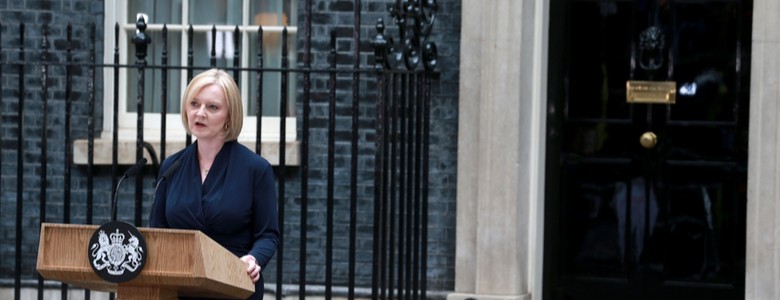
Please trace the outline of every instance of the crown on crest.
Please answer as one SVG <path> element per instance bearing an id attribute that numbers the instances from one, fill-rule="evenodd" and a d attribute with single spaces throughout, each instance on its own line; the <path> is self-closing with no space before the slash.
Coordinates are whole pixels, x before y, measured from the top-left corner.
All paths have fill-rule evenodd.
<path id="1" fill-rule="evenodd" d="M 125 236 L 123 233 L 119 233 L 119 229 L 116 229 L 116 232 L 110 234 L 110 239 L 113 245 L 114 244 L 122 244 L 124 240 Z"/>

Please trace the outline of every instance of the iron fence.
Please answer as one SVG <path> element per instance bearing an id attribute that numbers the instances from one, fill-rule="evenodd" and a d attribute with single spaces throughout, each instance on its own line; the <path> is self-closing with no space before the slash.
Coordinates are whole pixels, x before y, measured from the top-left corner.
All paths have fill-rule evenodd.
<path id="1" fill-rule="evenodd" d="M 277 101 L 285 117 L 289 99 L 296 98 L 300 161 L 299 166 L 286 165 L 285 118 L 280 118 L 279 158 L 277 167 L 279 223 L 283 228 L 280 246 L 275 257 L 275 274 L 265 270 L 266 288 L 280 299 L 291 286 L 297 286 L 298 297 L 303 300 L 315 284 L 322 286 L 325 299 L 332 298 L 336 286 L 345 286 L 347 298 L 356 298 L 362 289 L 373 299 L 427 299 L 428 155 L 430 124 L 430 86 L 436 75 L 436 45 L 427 41 L 436 1 L 398 2 L 390 14 L 399 26 L 400 44 L 386 37 L 384 21 L 378 20 L 376 35 L 366 38 L 360 36 L 360 1 L 355 1 L 354 26 L 351 33 L 352 53 L 338 52 L 336 31 L 330 32 L 330 48 L 316 50 L 330 52 L 327 67 L 312 67 L 311 2 L 307 1 L 302 41 L 303 49 L 293 54 L 287 48 L 288 31 L 283 31 L 282 68 L 264 67 L 260 57 L 253 67 L 222 67 L 238 78 L 247 73 L 261 88 L 266 74 L 281 74 L 279 99 L 263 99 L 263 92 L 251 93 L 259 109 L 265 101 Z M 2 118 L 0 168 L 2 176 L 0 211 L 15 210 L 15 218 L 2 224 L 14 227 L 12 239 L 3 239 L 3 257 L 13 257 L 13 267 L 2 267 L 2 278 L 13 277 L 14 297 L 19 300 L 21 287 L 34 281 L 40 300 L 49 284 L 34 271 L 39 225 L 44 222 L 93 224 L 105 219 L 103 201 L 94 200 L 104 187 L 111 186 L 111 197 L 133 198 L 134 225 L 144 227 L 157 166 L 166 157 L 166 118 L 161 118 L 160 153 L 156 153 L 139 129 L 135 140 L 136 160 L 145 152 L 152 157 L 152 169 L 136 177 L 134 192 L 122 194 L 116 187 L 124 167 L 119 163 L 117 106 L 120 90 L 116 87 L 112 95 L 102 95 L 100 74 L 114 73 L 114 87 L 120 86 L 118 73 L 123 70 L 137 74 L 137 128 L 145 127 L 146 98 L 161 97 L 161 114 L 165 116 L 169 72 L 185 72 L 188 79 L 201 70 L 216 67 L 213 47 L 209 66 L 169 64 L 165 51 L 159 64 L 146 62 L 149 40 L 144 21 L 139 19 L 136 35 L 132 37 L 136 58 L 135 64 L 119 64 L 120 40 L 108 41 L 114 43 L 113 63 L 100 63 L 95 25 L 66 25 L 67 40 L 50 41 L 50 26 L 35 30 L 18 23 L 18 37 L 0 36 L 3 47 L 0 74 Z M 95 165 L 95 142 L 101 132 L 100 121 L 112 123 L 111 165 Z M 324 255 L 313 255 L 308 247 L 312 223 L 324 221 Z M 163 91 L 158 95 L 145 95 L 146 75 L 161 75 Z M 74 140 L 87 140 L 87 162 L 81 166 L 74 163 Z M 361 42 L 367 39 L 373 47 L 372 65 L 361 64 Z M 106 120 L 98 107 L 113 103 L 113 120 Z M 312 204 L 324 208 L 324 218 L 309 219 Z M 25 33 L 40 37 L 40 44 L 35 47 L 25 44 Z M 258 120 L 254 151 L 261 153 L 261 124 Z M 313 277 L 307 268 L 315 261 L 325 267 Z M 301 83 L 294 97 L 287 93 L 291 79 Z M 324 181 L 324 191 L 314 191 L 309 181 Z M 62 299 L 77 287 L 60 284 Z M 339 209 L 348 209 L 347 221 L 338 223 Z M 72 31 L 87 31 L 89 38 L 73 38 Z M 290 55 L 299 55 L 303 62 L 290 66 Z M 262 33 L 254 43 L 262 54 Z M 362 278 L 362 269 L 370 269 L 368 281 Z M 349 65 L 339 64 L 340 58 L 351 57 Z M 288 249 L 292 239 L 297 240 L 297 249 Z M 340 120 L 349 120 L 349 125 L 339 127 Z M 167 34 L 164 29 L 162 43 L 167 43 Z M 313 87 L 318 80 L 326 86 Z M 210 34 L 216 39 L 216 26 Z M 313 113 L 312 106 L 323 108 Z"/>

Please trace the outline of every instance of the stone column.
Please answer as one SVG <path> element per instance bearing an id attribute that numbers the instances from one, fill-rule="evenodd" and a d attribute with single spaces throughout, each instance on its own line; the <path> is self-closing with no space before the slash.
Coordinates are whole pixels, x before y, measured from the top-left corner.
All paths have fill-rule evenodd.
<path id="1" fill-rule="evenodd" d="M 541 267 L 541 228 L 543 212 L 544 144 L 545 121 L 543 112 L 546 101 L 546 52 L 547 0 L 463 0 L 462 7 L 460 89 L 459 104 L 457 220 L 455 293 L 449 295 L 447 299 L 531 299 L 532 291 L 541 288 Z"/>
<path id="2" fill-rule="evenodd" d="M 752 52 L 751 65 L 748 180 L 746 274 L 745 293 L 746 299 L 780 299 L 780 220 L 780 158 L 780 129 L 777 124 L 780 117 L 780 31 L 780 1 L 772 0 L 755 0 L 753 4 Z"/>

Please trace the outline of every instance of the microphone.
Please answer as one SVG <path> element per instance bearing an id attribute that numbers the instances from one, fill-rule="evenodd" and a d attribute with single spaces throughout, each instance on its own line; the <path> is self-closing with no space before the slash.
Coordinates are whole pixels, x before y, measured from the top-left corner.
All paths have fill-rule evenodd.
<path id="1" fill-rule="evenodd" d="M 177 160 L 173 162 L 169 168 L 161 175 L 160 176 L 154 190 L 152 202 L 151 206 L 153 211 L 154 211 L 156 203 L 156 198 L 159 187 L 162 182 L 167 180 L 173 173 L 177 171 L 181 164 L 181 160 L 177 158 Z M 154 212 L 151 213 L 154 214 Z"/>
<path id="2" fill-rule="evenodd" d="M 123 177 L 133 176 L 138 173 L 143 166 L 147 163 L 147 159 L 143 157 L 139 160 L 131 167 L 124 173 Z"/>
<path id="3" fill-rule="evenodd" d="M 156 195 L 157 190 L 162 182 L 169 178 L 173 173 L 177 171 L 181 164 L 181 161 L 177 159 L 177 160 L 173 162 L 169 168 L 161 175 L 155 187 L 155 191 L 154 194 Z"/>
<path id="4" fill-rule="evenodd" d="M 112 217 L 111 221 L 116 221 L 117 217 L 116 209 L 117 205 L 117 200 L 119 191 L 119 187 L 120 187 L 123 180 L 127 177 L 136 175 L 139 171 L 147 162 L 146 158 L 142 157 L 141 159 L 137 161 L 134 165 L 124 172 L 123 176 L 119 180 L 117 184 L 113 200 L 111 205 Z"/>

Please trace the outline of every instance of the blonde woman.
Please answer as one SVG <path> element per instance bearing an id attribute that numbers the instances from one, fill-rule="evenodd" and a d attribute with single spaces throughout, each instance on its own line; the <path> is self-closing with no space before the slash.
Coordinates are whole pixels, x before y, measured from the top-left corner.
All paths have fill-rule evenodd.
<path id="1" fill-rule="evenodd" d="M 263 280 L 261 272 L 275 253 L 279 239 L 279 232 L 276 201 L 275 178 L 271 165 L 263 158 L 237 142 L 243 120 L 243 106 L 239 90 L 233 78 L 222 70 L 212 69 L 201 73 L 194 77 L 184 92 L 181 109 L 182 122 L 187 131 L 195 137 L 196 141 L 186 148 L 166 158 L 162 164 L 158 178 L 159 184 L 150 216 L 151 226 L 156 227 L 200 230 L 247 263 L 247 274 L 255 284 L 256 292 L 250 299 L 263 299 Z"/>

